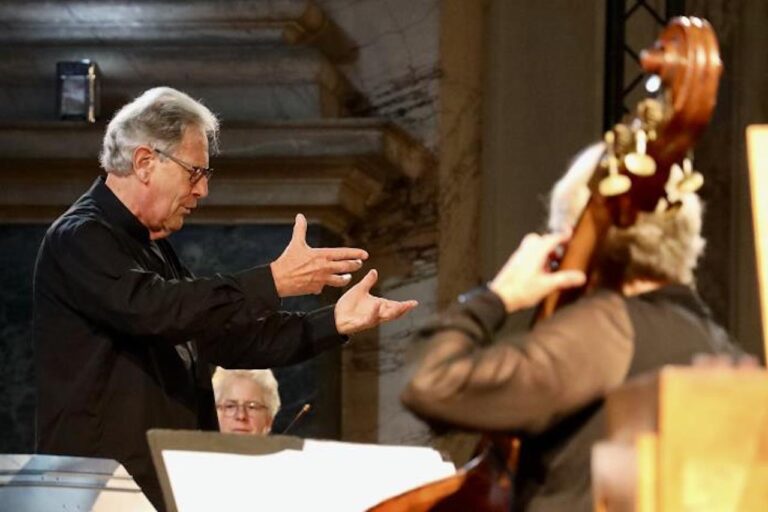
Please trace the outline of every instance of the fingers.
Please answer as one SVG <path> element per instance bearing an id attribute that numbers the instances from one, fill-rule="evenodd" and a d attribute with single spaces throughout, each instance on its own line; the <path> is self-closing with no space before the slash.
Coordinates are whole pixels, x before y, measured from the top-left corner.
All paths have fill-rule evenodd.
<path id="1" fill-rule="evenodd" d="M 327 262 L 323 268 L 323 271 L 326 275 L 322 278 L 326 285 L 334 287 L 345 287 L 350 283 L 352 278 L 351 273 L 355 272 L 361 268 L 363 263 L 360 259 L 356 260 L 338 261 Z"/>
<path id="2" fill-rule="evenodd" d="M 586 276 L 583 271 L 575 270 L 564 270 L 562 271 L 558 271 L 550 275 L 553 285 L 553 289 L 557 289 L 559 290 L 577 287 L 584 285 L 586 282 Z"/>
<path id="3" fill-rule="evenodd" d="M 374 286 L 378 279 L 378 273 L 376 269 L 371 269 L 361 280 L 356 286 L 363 292 L 368 293 Z"/>
<path id="4" fill-rule="evenodd" d="M 547 257 L 556 251 L 559 246 L 568 242 L 571 236 L 570 230 L 565 232 L 556 232 L 543 235 L 531 234 L 527 235 L 522 242 L 529 244 L 536 244 L 536 246 L 542 256 Z"/>
<path id="5" fill-rule="evenodd" d="M 377 281 L 378 279 L 378 274 L 375 269 L 371 269 L 360 281 L 347 292 L 357 296 L 368 294 Z M 351 277 L 348 273 L 343 275 L 332 275 L 327 280 L 327 284 L 339 287 L 347 285 L 351 279 Z M 343 278 L 345 284 L 340 284 Z"/>
<path id="6" fill-rule="evenodd" d="M 344 274 L 332 274 L 328 277 L 326 281 L 326 285 L 334 287 L 345 287 L 350 283 L 352 275 L 348 273 Z"/>
<path id="7" fill-rule="evenodd" d="M 759 360 L 753 356 L 746 354 L 737 355 L 725 354 L 698 353 L 693 356 L 692 365 L 700 368 L 721 369 L 759 369 L 760 365 Z"/>
<path id="8" fill-rule="evenodd" d="M 315 253 L 324 258 L 331 261 L 358 260 L 363 261 L 368 259 L 369 256 L 366 250 L 355 248 L 342 247 L 340 248 L 319 248 L 313 249 Z M 295 243 L 300 242 L 306 244 L 307 224 L 306 217 L 299 212 L 296 216 L 292 234 L 291 243 Z"/>
<path id="9" fill-rule="evenodd" d="M 761 369 L 760 360 L 756 357 L 751 355 L 745 354 L 737 359 L 737 367 L 744 369 Z"/>
<path id="10" fill-rule="evenodd" d="M 334 261 L 353 260 L 360 260 L 364 261 L 368 259 L 368 252 L 362 249 L 342 247 L 343 248 L 321 248 L 313 249 L 328 260 Z"/>
<path id="11" fill-rule="evenodd" d="M 291 242 L 306 242 L 307 220 L 303 214 L 300 213 L 296 215 L 293 230 Z"/>
<path id="12" fill-rule="evenodd" d="M 351 334 L 372 328 L 383 323 L 399 318 L 417 306 L 418 302 L 414 300 L 395 301 L 372 296 L 368 292 L 375 283 L 377 278 L 376 270 L 370 270 L 359 283 L 342 295 L 335 307 L 334 313 L 337 331 L 341 334 Z"/>
<path id="13" fill-rule="evenodd" d="M 693 356 L 692 362 L 693 366 L 711 368 L 727 368 L 732 367 L 734 362 L 732 357 L 730 355 L 705 353 L 698 353 Z"/>
<path id="14" fill-rule="evenodd" d="M 414 300 L 400 301 L 396 301 L 373 297 L 374 304 L 363 329 L 367 329 L 384 323 L 398 319 L 417 306 L 418 302 Z"/>
<path id="15" fill-rule="evenodd" d="M 418 302 L 414 300 L 400 301 L 401 302 L 382 299 L 382 305 L 379 310 L 379 314 L 382 321 L 389 321 L 397 319 L 404 315 L 411 310 L 418 306 Z"/>
<path id="16" fill-rule="evenodd" d="M 352 273 L 357 271 L 361 268 L 363 264 L 362 260 L 358 259 L 353 260 L 335 261 L 330 261 L 326 263 L 326 269 L 330 272 L 337 274 L 343 274 Z"/>
<path id="17" fill-rule="evenodd" d="M 509 259 L 500 272 L 501 274 L 507 271 L 522 272 L 537 272 L 542 268 L 546 270 L 550 267 L 547 263 L 550 257 L 558 252 L 558 248 L 563 246 L 570 238 L 571 232 L 559 232 L 542 235 L 534 233 L 530 233 L 523 238 L 518 248 L 511 254 Z"/>

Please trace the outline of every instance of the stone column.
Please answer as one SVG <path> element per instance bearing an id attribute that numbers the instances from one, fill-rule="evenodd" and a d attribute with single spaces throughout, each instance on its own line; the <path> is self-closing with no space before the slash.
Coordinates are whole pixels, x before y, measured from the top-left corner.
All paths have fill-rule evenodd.
<path id="1" fill-rule="evenodd" d="M 439 106 L 438 145 L 438 232 L 438 307 L 444 307 L 465 289 L 480 282 L 480 258 L 479 237 L 480 229 L 482 105 L 484 46 L 484 13 L 486 2 L 471 0 L 444 0 L 441 5 L 440 40 L 440 62 L 441 76 Z"/>

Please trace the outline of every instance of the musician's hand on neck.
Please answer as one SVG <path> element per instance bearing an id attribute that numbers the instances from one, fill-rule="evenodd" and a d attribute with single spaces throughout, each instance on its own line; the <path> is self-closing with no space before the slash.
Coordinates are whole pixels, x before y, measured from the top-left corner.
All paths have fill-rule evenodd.
<path id="1" fill-rule="evenodd" d="M 489 288 L 500 297 L 508 313 L 533 306 L 554 290 L 576 287 L 585 284 L 586 278 L 583 272 L 571 270 L 552 271 L 548 264 L 551 254 L 561 245 L 568 242 L 571 232 L 542 235 L 532 234 L 527 235 L 496 276 L 489 284 Z"/>

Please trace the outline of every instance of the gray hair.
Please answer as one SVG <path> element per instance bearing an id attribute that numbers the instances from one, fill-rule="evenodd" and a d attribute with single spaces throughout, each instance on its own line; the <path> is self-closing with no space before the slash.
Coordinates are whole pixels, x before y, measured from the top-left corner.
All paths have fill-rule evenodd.
<path id="1" fill-rule="evenodd" d="M 173 152 L 182 139 L 186 128 L 195 127 L 202 129 L 209 141 L 209 151 L 216 154 L 218 140 L 219 122 L 215 115 L 205 106 L 184 93 L 169 87 L 158 87 L 146 91 L 138 97 L 120 109 L 111 120 L 104 136 L 100 159 L 101 166 L 106 172 L 121 176 L 129 175 L 133 170 L 133 153 L 138 146 L 146 144 Z"/>
<path id="2" fill-rule="evenodd" d="M 606 264 L 621 271 L 620 280 L 627 281 L 638 278 L 649 278 L 690 285 L 694 284 L 694 271 L 706 244 L 701 235 L 703 211 L 703 205 L 698 195 L 694 193 L 679 194 L 679 207 L 657 212 L 641 212 L 635 224 L 626 228 L 611 227 L 601 248 L 601 257 Z M 577 155 L 566 173 L 553 188 L 550 199 L 549 229 L 559 231 L 575 225 L 590 196 L 588 184 L 594 170 L 599 163 L 605 151 L 604 144 L 598 143 L 589 147 Z"/>
<path id="3" fill-rule="evenodd" d="M 245 370 L 230 370 L 219 367 L 217 367 L 212 378 L 212 382 L 214 390 L 215 399 L 218 404 L 229 382 L 233 379 L 241 378 L 250 380 L 258 384 L 265 392 L 266 407 L 267 405 L 271 417 L 274 418 L 279 410 L 281 405 L 278 389 L 278 384 L 271 370 L 267 369 Z"/>

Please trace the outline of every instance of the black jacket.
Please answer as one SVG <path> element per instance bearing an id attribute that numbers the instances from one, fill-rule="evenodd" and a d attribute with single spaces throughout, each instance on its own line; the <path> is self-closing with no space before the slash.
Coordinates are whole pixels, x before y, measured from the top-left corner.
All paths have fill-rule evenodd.
<path id="1" fill-rule="evenodd" d="M 152 466 L 145 434 L 149 428 L 217 429 L 209 366 L 215 364 L 230 368 L 264 368 L 297 363 L 345 341 L 337 332 L 332 307 L 305 314 L 277 312 L 280 302 L 268 265 L 235 274 L 196 279 L 180 262 L 167 240 L 150 241 L 149 232 L 113 194 L 102 178 L 48 229 L 37 256 L 34 278 L 34 336 L 38 390 L 37 445 L 40 453 L 116 458 L 134 477 L 156 507 L 162 508 L 160 493 Z"/>
<path id="2" fill-rule="evenodd" d="M 417 369 L 402 397 L 406 405 L 423 417 L 472 429 L 514 431 L 522 435 L 519 469 L 516 476 L 514 510 L 591 512 L 590 454 L 592 445 L 603 436 L 603 397 L 630 377 L 669 364 L 688 364 L 696 353 L 737 352 L 723 330 L 713 323 L 706 307 L 688 287 L 675 285 L 629 298 L 610 292 L 599 292 L 559 311 L 517 340 L 507 337 L 493 340 L 506 315 L 503 304 L 493 293 L 486 291 L 436 317 L 421 330 L 419 336 L 424 345 Z"/>

